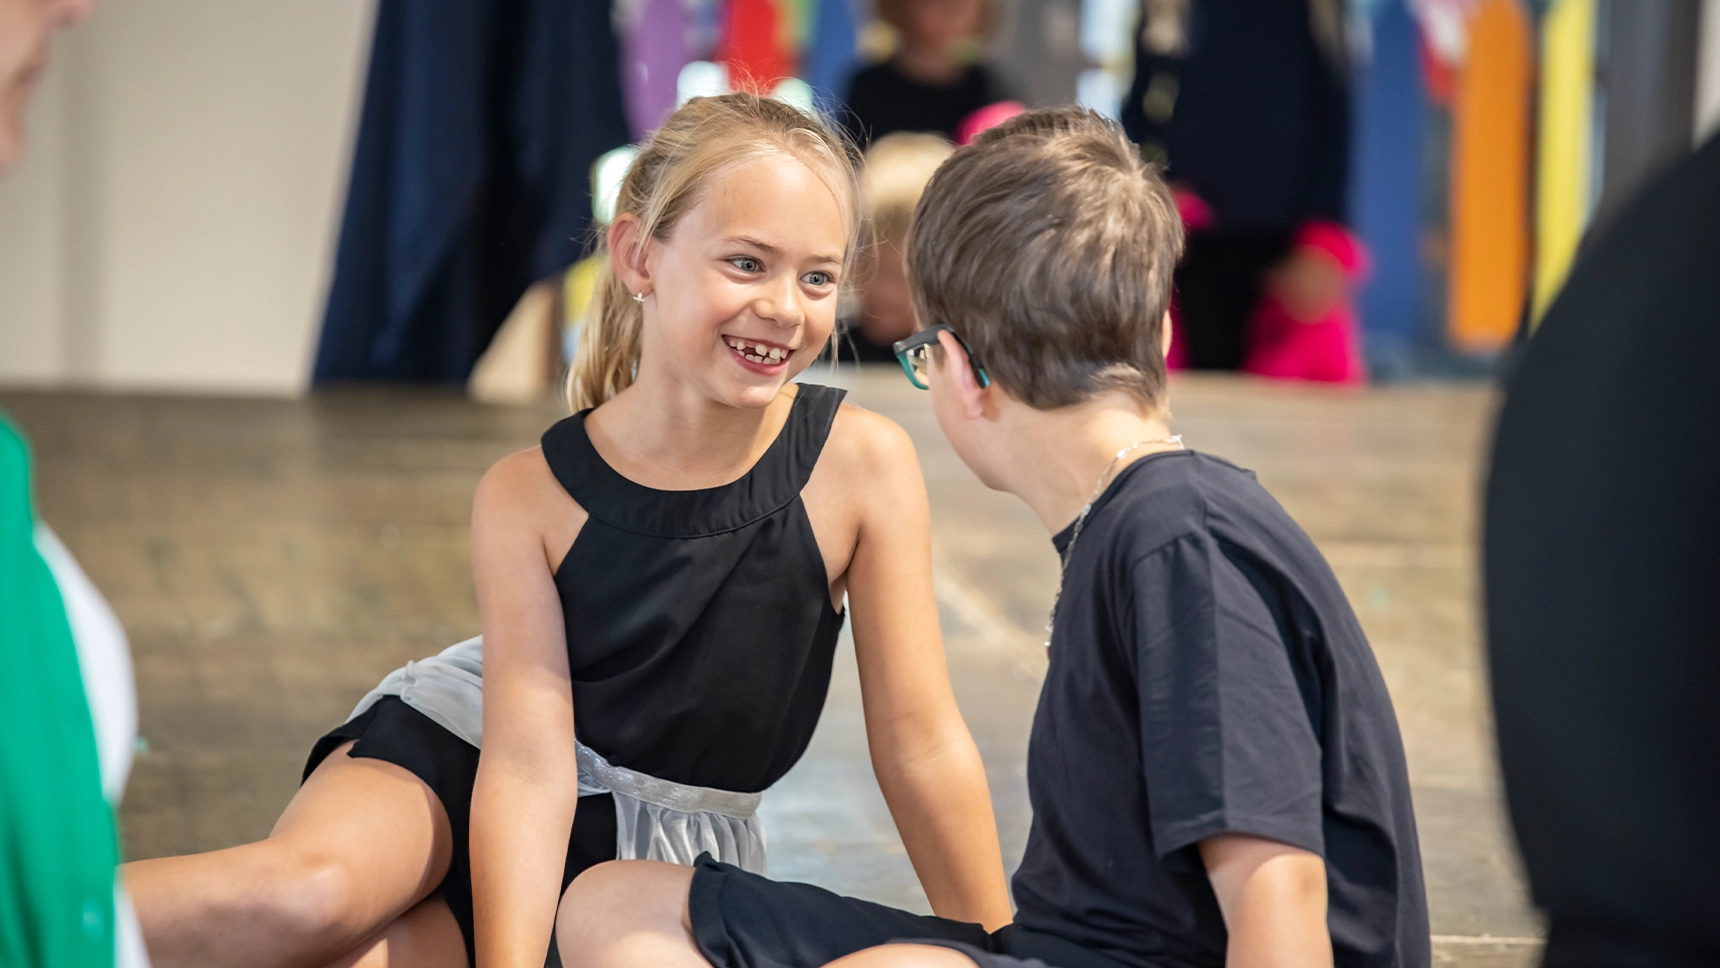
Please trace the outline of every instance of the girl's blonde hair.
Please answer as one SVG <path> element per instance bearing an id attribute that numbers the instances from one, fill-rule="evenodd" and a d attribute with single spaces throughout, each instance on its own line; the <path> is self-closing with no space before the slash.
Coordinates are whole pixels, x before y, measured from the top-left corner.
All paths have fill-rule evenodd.
<path id="1" fill-rule="evenodd" d="M 693 98 L 670 115 L 633 161 L 621 186 L 614 216 L 633 215 L 642 222 L 641 238 L 666 240 L 678 223 L 697 203 L 700 191 L 712 176 L 751 159 L 773 153 L 791 155 L 821 177 L 836 197 L 846 219 L 848 243 L 844 258 L 851 260 L 858 223 L 856 171 L 852 146 L 829 125 L 783 102 L 749 93 Z M 567 401 L 574 411 L 596 407 L 634 382 L 642 344 L 643 310 L 605 259 L 567 383 Z"/>

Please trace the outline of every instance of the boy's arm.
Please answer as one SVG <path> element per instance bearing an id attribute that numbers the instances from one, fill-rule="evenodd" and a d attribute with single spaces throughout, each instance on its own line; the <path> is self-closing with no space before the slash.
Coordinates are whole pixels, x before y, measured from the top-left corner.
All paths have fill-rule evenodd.
<path id="1" fill-rule="evenodd" d="M 1243 834 L 1224 834 L 1202 840 L 1198 847 L 1228 930 L 1227 968 L 1324 968 L 1334 963 L 1327 923 L 1327 885 L 1324 862 L 1318 855 L 1277 841 Z"/>

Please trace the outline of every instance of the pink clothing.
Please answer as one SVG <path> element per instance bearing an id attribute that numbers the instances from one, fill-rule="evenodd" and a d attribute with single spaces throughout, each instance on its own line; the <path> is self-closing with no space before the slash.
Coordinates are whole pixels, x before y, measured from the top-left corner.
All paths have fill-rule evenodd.
<path id="1" fill-rule="evenodd" d="M 1354 313 L 1346 299 L 1321 319 L 1311 323 L 1301 322 L 1290 316 L 1278 299 L 1269 294 L 1263 296 L 1249 324 L 1247 355 L 1242 368 L 1244 372 L 1279 379 L 1359 384 L 1365 382 Z"/>
<path id="2" fill-rule="evenodd" d="M 1294 318 L 1268 286 L 1250 320 L 1246 336 L 1247 354 L 1241 368 L 1244 372 L 1279 379 L 1359 384 L 1366 380 L 1351 289 L 1346 288 L 1336 303 L 1317 319 L 1304 321 Z M 1330 259 L 1341 269 L 1347 282 L 1352 285 L 1368 272 L 1368 257 L 1360 241 L 1339 224 L 1311 221 L 1297 232 L 1294 247 L 1311 249 Z"/>
<path id="3" fill-rule="evenodd" d="M 956 144 L 964 146 L 970 144 L 977 135 L 1010 119 L 1025 112 L 1026 106 L 1016 101 L 1004 101 L 991 104 L 981 108 L 969 115 L 959 124 Z"/>

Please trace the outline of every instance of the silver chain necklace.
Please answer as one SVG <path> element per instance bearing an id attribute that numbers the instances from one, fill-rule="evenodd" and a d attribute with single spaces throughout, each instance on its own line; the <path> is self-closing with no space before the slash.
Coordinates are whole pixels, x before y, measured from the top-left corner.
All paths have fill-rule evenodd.
<path id="1" fill-rule="evenodd" d="M 1166 444 L 1179 448 L 1183 447 L 1181 435 L 1174 435 L 1166 438 L 1137 441 L 1119 450 L 1103 471 L 1096 482 L 1092 493 L 1074 523 L 1070 541 L 1060 557 L 1060 576 L 1058 589 L 1050 609 L 1046 627 L 1047 637 L 1044 644 L 1049 649 L 1068 563 L 1094 504 L 1100 496 L 1113 470 L 1123 458 L 1142 447 L 1154 444 Z"/>

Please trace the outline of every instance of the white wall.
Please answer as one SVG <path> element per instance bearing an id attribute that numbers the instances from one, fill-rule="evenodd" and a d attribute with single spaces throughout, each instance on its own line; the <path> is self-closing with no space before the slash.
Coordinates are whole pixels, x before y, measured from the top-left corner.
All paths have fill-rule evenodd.
<path id="1" fill-rule="evenodd" d="M 29 121 L 29 140 L 23 160 L 0 181 L 0 383 L 51 383 L 66 372 L 63 328 L 65 312 L 60 272 L 66 241 L 64 232 L 61 119 L 66 92 L 61 70 L 50 71 L 36 93 Z"/>
<path id="2" fill-rule="evenodd" d="M 1698 44 L 1698 78 L 1695 102 L 1696 110 L 1695 128 L 1696 140 L 1700 142 L 1720 127 L 1720 0 L 1705 0 L 1701 16 L 1701 34 Z"/>
<path id="3" fill-rule="evenodd" d="M 103 0 L 93 20 L 64 39 L 32 117 L 28 161 L 0 183 L 0 381 L 92 384 L 110 387 L 294 394 L 307 382 L 360 99 L 373 5 L 365 0 Z"/>

